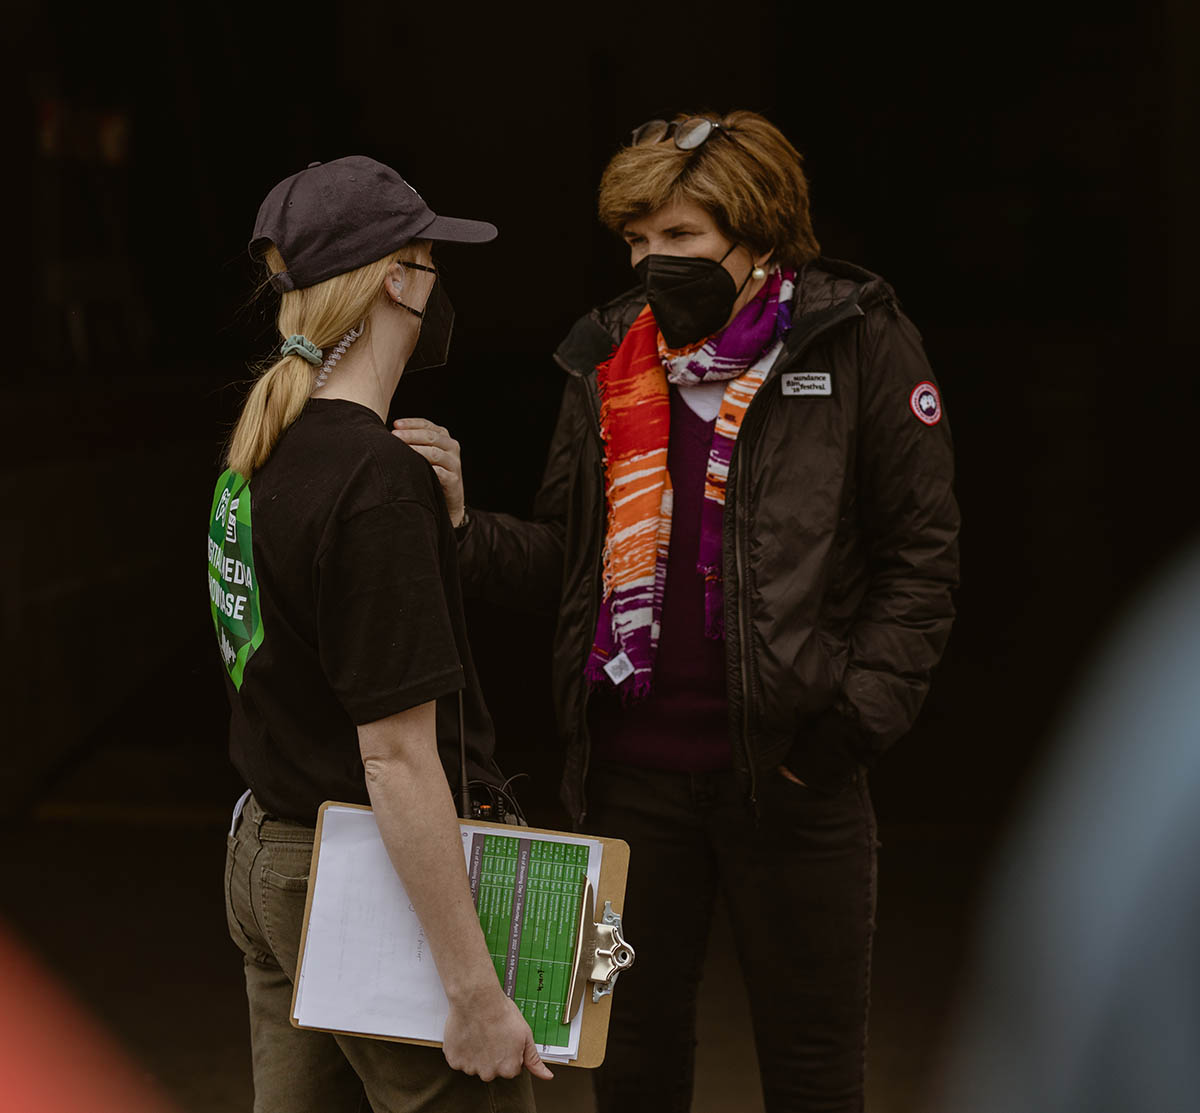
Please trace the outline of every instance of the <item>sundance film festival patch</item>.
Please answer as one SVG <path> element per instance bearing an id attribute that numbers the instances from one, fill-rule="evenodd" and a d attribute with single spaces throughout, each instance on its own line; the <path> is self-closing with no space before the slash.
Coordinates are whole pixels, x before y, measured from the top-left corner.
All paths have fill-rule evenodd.
<path id="1" fill-rule="evenodd" d="M 785 373 L 781 376 L 782 384 L 782 392 L 784 396 L 830 396 L 832 392 L 831 374 L 827 372 L 807 371 Z"/>

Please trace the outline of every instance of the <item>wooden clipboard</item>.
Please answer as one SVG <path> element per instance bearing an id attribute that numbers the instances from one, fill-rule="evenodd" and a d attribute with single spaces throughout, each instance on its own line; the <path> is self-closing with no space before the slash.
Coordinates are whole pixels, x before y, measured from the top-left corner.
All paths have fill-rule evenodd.
<path id="1" fill-rule="evenodd" d="M 476 820 L 460 820 L 460 825 L 489 829 L 509 837 L 526 835 L 573 839 L 587 838 L 603 845 L 598 889 L 592 893 L 590 881 L 585 881 L 576 927 L 574 971 L 567 1003 L 568 1010 L 583 1009 L 578 1053 L 567 1065 L 591 1068 L 601 1065 L 605 1055 L 613 993 L 619 974 L 633 964 L 634 950 L 622 937 L 620 915 L 623 908 L 629 861 L 629 846 L 622 840 L 592 835 Z M 308 940 L 310 917 L 320 869 L 320 855 L 326 810 L 333 807 L 370 812 L 370 807 L 327 800 L 319 810 L 315 832 L 301 939 L 289 1016 L 294 1027 L 429 1046 L 441 1046 L 438 1041 L 303 1024 L 295 1019 Z"/>

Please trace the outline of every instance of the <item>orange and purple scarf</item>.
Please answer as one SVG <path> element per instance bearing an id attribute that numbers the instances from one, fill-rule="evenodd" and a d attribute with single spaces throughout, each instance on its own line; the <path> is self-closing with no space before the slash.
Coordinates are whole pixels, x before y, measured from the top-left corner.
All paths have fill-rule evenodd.
<path id="1" fill-rule="evenodd" d="M 729 379 L 715 424 L 707 468 L 697 571 L 705 578 L 705 634 L 714 640 L 723 637 L 722 522 L 729 463 L 746 409 L 767 375 L 791 321 L 790 306 L 795 274 L 774 270 L 759 293 L 723 331 L 682 351 L 666 349 L 649 306 L 641 312 L 610 359 L 597 368 L 601 405 L 600 423 L 605 455 L 607 521 L 603 560 L 602 598 L 594 644 L 584 672 L 592 687 L 611 679 L 626 700 L 649 693 L 658 643 L 671 529 L 672 491 L 667 466 L 670 417 L 669 384 Z"/>

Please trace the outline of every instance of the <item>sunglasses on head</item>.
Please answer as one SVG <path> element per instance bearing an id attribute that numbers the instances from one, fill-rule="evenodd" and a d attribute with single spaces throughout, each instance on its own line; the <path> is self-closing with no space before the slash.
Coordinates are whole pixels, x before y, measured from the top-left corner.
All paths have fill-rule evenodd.
<path id="1" fill-rule="evenodd" d="M 633 130 L 631 146 L 654 144 L 673 137 L 676 148 L 682 150 L 693 150 L 699 147 L 711 137 L 715 132 L 720 131 L 732 137 L 731 130 L 715 120 L 706 117 L 694 116 L 678 122 L 659 119 L 650 120 Z"/>

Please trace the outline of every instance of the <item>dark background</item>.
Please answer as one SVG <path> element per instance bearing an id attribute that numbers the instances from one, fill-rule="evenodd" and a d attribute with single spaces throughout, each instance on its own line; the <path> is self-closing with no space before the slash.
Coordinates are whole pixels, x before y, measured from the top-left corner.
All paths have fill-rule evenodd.
<path id="1" fill-rule="evenodd" d="M 245 248 L 259 201 L 274 183 L 313 160 L 364 152 L 400 169 L 438 212 L 492 220 L 502 231 L 494 245 L 439 255 L 459 317 L 450 367 L 402 381 L 393 410 L 443 422 L 462 441 L 468 502 L 482 508 L 529 511 L 563 378 L 549 354 L 577 315 L 631 283 L 623 250 L 593 217 L 602 166 L 638 122 L 680 110 L 758 109 L 775 122 L 806 156 L 816 232 L 824 250 L 888 277 L 923 335 L 955 436 L 963 517 L 961 613 L 920 722 L 878 769 L 873 786 L 883 831 L 926 832 L 942 850 L 914 856 L 910 882 L 963 914 L 991 847 L 1007 828 L 1104 633 L 1196 531 L 1191 444 L 1196 414 L 1197 91 L 1197 14 L 1184 0 L 1151 3 L 857 6 L 771 2 L 604 7 L 399 5 L 191 5 L 165 0 L 137 15 L 61 2 L 16 10 L 14 52 L 29 62 L 7 169 L 16 200 L 7 246 L 21 331 L 9 344 L 4 523 L 7 818 L 35 855 L 40 833 L 63 824 L 208 823 L 237 797 L 238 781 L 223 760 L 224 700 L 200 571 L 200 519 L 250 367 L 278 340 Z M 472 637 L 508 771 L 529 770 L 524 795 L 535 822 L 562 824 L 547 688 L 549 619 L 471 606 Z M 70 928 L 42 947 L 105 1014 L 113 997 L 70 962 Z M 29 935 L 43 928 L 14 894 L 9 915 Z M 943 882 L 946 844 L 972 847 Z"/>

